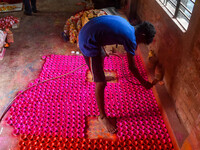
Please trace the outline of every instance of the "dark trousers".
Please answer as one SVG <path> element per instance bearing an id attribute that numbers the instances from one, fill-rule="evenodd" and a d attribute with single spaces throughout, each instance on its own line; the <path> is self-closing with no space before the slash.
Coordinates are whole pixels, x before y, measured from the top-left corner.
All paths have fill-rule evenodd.
<path id="1" fill-rule="evenodd" d="M 25 8 L 25 12 L 30 13 L 32 13 L 32 11 L 36 11 L 36 0 L 23 0 L 23 1 Z"/>

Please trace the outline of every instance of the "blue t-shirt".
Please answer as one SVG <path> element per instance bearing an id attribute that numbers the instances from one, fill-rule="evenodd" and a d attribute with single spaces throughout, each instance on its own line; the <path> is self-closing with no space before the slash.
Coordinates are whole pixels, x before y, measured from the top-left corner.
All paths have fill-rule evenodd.
<path id="1" fill-rule="evenodd" d="M 123 18 L 119 16 L 107 15 L 103 16 L 102 16 L 94 18 L 85 24 L 81 30 L 79 34 L 79 47 L 84 56 L 93 57 L 99 55 L 101 51 L 101 47 L 106 45 L 119 44 L 123 45 L 126 51 L 132 54 L 133 55 L 135 55 L 135 51 L 137 46 L 134 27 L 126 20 Z"/>

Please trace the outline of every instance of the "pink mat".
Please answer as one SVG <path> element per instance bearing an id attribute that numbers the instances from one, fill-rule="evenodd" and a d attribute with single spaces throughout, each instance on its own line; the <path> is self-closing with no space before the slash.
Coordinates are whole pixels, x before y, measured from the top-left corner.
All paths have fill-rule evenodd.
<path id="1" fill-rule="evenodd" d="M 14 129 L 13 134 L 18 135 L 24 135 L 51 136 L 69 138 L 86 138 L 85 129 L 86 124 L 85 119 L 88 116 L 94 116 L 99 115 L 98 108 L 96 103 L 94 90 L 96 84 L 86 81 L 86 74 L 87 66 L 84 67 L 73 73 L 55 80 L 40 84 L 28 90 L 17 98 L 10 110 L 8 118 L 6 120 L 9 125 L 13 126 Z M 111 56 L 106 58 L 105 63 L 105 69 L 109 69 L 117 72 L 118 79 L 118 83 L 108 83 L 105 92 L 105 104 L 106 112 L 108 116 L 117 118 L 117 126 L 118 130 L 117 135 L 118 139 L 123 140 L 131 139 L 136 145 L 144 146 L 141 148 L 162 149 L 173 149 L 173 146 L 154 96 L 152 90 L 146 90 L 141 86 L 134 85 L 129 82 L 123 77 L 122 71 L 121 60 L 117 57 Z M 47 57 L 41 73 L 38 79 L 35 80 L 35 83 L 67 73 L 75 69 L 85 63 L 82 56 L 71 56 L 51 55 Z M 131 81 L 137 83 L 137 81 L 128 70 L 126 56 L 122 56 L 125 62 L 125 73 Z M 147 80 L 147 75 L 142 65 L 140 58 L 136 56 L 137 65 L 143 77 Z"/>

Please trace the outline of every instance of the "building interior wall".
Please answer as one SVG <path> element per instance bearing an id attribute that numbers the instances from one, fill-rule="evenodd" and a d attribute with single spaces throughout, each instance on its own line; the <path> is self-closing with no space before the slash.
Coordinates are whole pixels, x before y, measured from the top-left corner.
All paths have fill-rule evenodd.
<path id="1" fill-rule="evenodd" d="M 153 23 L 157 31 L 156 36 L 152 44 L 147 48 L 154 51 L 157 57 L 159 64 L 163 65 L 164 71 L 164 79 L 165 85 L 169 94 L 172 98 L 175 104 L 176 110 L 179 116 L 182 123 L 183 123 L 189 134 L 183 145 L 182 149 L 184 149 L 184 145 L 188 143 L 194 148 L 200 147 L 200 91 L 200 50 L 200 33 L 199 29 L 200 23 L 200 15 L 199 11 L 200 7 L 200 1 L 196 1 L 193 11 L 189 26 L 186 32 L 183 33 L 179 28 L 172 20 L 159 4 L 159 3 L 154 0 L 137 0 L 131 0 L 130 11 L 134 6 L 134 10 L 131 12 L 137 12 L 137 16 L 143 21 L 145 20 Z M 138 7 L 135 10 L 135 5 Z"/>

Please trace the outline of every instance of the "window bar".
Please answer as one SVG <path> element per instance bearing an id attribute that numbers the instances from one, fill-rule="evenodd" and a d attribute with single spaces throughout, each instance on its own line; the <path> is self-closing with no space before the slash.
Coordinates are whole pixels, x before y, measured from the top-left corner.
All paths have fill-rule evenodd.
<path id="1" fill-rule="evenodd" d="M 168 0 L 159 0 L 162 4 L 166 6 Z"/>
<path id="2" fill-rule="evenodd" d="M 180 1 L 182 0 L 177 0 L 177 4 L 174 16 L 172 17 L 174 18 L 178 17 L 177 16 L 180 5 Z"/>
<path id="3" fill-rule="evenodd" d="M 190 0 L 191 2 L 195 4 L 195 0 Z"/>
<path id="4" fill-rule="evenodd" d="M 170 3 L 176 7 L 176 5 L 173 1 L 169 0 Z"/>
<path id="5" fill-rule="evenodd" d="M 172 4 L 175 8 L 175 10 L 177 6 L 176 5 L 173 1 L 169 0 L 168 2 Z M 173 17 L 175 14 L 176 13 L 173 14 L 170 9 L 167 8 L 172 15 Z"/>
<path id="6" fill-rule="evenodd" d="M 164 5 L 166 6 L 168 1 L 170 0 L 164 0 Z"/>
<path id="7" fill-rule="evenodd" d="M 184 26 L 182 24 L 177 18 L 176 21 L 178 21 L 179 25 L 184 29 L 186 30 L 188 29 Z"/>
<path id="8" fill-rule="evenodd" d="M 190 18 L 180 9 L 179 11 L 188 19 L 189 22 Z"/>
<path id="9" fill-rule="evenodd" d="M 181 2 L 180 5 L 181 3 L 181 7 L 182 6 L 191 14 L 193 13 Z"/>
<path id="10" fill-rule="evenodd" d="M 171 10 L 167 8 L 169 7 L 165 7 L 172 16 L 174 16 L 174 15 L 171 11 Z"/>
<path id="11" fill-rule="evenodd" d="M 166 0 L 165 8 L 167 9 L 172 16 L 174 16 L 174 13 L 167 7 L 166 6 L 169 1 L 172 5 L 174 5 L 176 9 L 176 5 L 170 0 Z"/>

